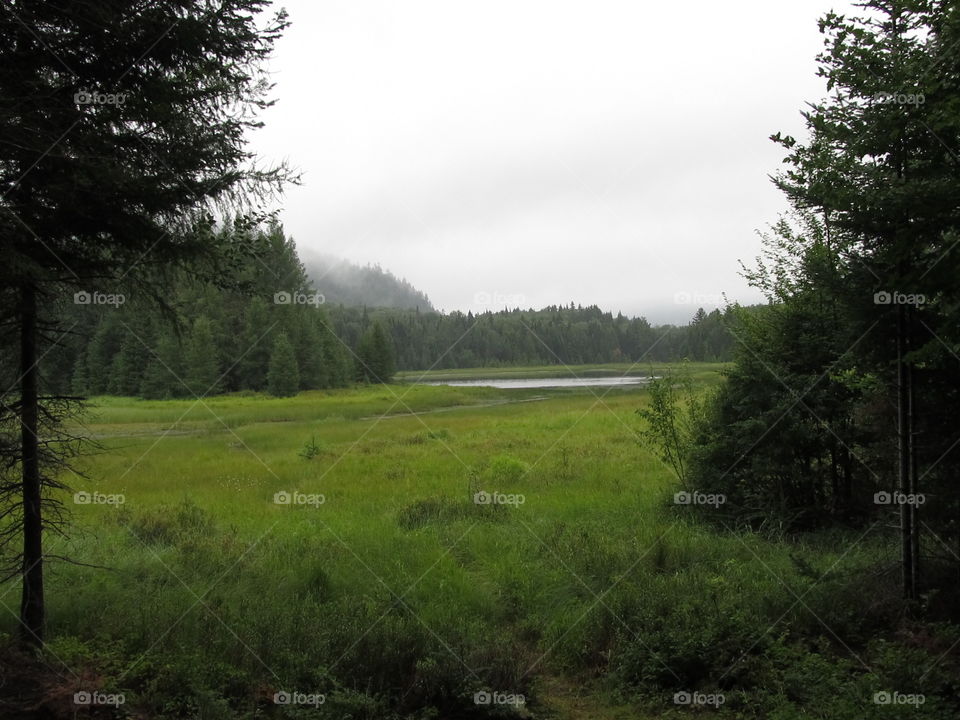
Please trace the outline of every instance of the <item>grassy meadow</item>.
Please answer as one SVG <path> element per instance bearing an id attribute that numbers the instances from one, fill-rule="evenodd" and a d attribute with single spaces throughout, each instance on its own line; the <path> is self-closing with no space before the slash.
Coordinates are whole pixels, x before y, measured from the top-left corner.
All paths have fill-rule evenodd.
<path id="1" fill-rule="evenodd" d="M 924 685 L 927 699 L 910 716 L 949 717 L 938 693 L 951 682 L 947 666 L 921 674 L 944 647 L 877 639 L 898 599 L 895 574 L 874 572 L 893 556 L 881 530 L 776 541 L 705 524 L 672 503 L 674 476 L 640 440 L 643 387 L 511 390 L 395 384 L 276 398 L 255 395 L 168 401 L 96 398 L 82 429 L 102 445 L 99 453 L 85 459 L 65 499 L 76 520 L 68 539 L 48 538 L 48 552 L 88 564 L 49 563 L 49 664 L 63 681 L 51 693 L 90 690 L 125 694 L 120 716 L 153 718 L 318 717 L 341 718 L 683 718 L 711 711 L 729 717 L 893 717 L 900 709 L 874 703 L 875 692 Z M 693 368 L 703 388 L 719 380 L 719 367 Z M 3 604 L 15 613 L 15 595 L 8 586 Z M 14 615 L 6 612 L 3 631 L 15 632 Z M 476 503 L 477 492 L 496 501 Z M 275 703 L 278 692 L 295 701 Z"/>

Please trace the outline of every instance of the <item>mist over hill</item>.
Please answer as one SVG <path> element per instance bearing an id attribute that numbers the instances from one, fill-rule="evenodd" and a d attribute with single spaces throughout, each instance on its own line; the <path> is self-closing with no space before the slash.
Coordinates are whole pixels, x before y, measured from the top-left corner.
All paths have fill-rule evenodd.
<path id="1" fill-rule="evenodd" d="M 407 309 L 418 309 L 422 311 L 434 311 L 433 307 L 427 295 L 405 280 L 376 264 L 363 266 L 331 255 L 301 251 L 304 265 L 310 281 L 316 290 L 324 295 L 326 304 L 331 305 L 360 306 Z"/>

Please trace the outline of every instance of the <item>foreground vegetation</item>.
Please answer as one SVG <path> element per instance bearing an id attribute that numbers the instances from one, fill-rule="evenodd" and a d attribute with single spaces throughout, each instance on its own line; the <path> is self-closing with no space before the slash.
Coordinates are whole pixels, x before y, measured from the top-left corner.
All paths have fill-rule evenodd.
<path id="1" fill-rule="evenodd" d="M 495 717 L 682 717 L 691 709 L 673 702 L 677 692 L 724 699 L 716 712 L 737 717 L 881 718 L 904 710 L 874 703 L 877 692 L 924 693 L 924 704 L 909 708 L 916 717 L 953 717 L 956 665 L 939 658 L 959 636 L 954 629 L 902 617 L 891 546 L 882 529 L 853 533 L 836 530 L 783 541 L 708 527 L 671 504 L 677 482 L 639 439 L 647 393 L 639 388 L 528 390 L 397 385 L 305 393 L 283 400 L 256 395 L 219 397 L 200 402 L 98 398 L 86 427 L 106 448 L 83 467 L 97 483 L 74 477 L 72 492 L 100 493 L 93 502 L 74 506 L 78 525 L 69 542 L 51 542 L 50 552 L 109 569 L 55 563 L 50 572 L 49 641 L 43 658 L 60 675 L 34 700 L 53 712 L 79 689 L 126 695 L 119 712 L 154 718 L 316 717 L 363 718 Z M 476 705 L 473 694 L 486 691 L 525 697 L 525 705 Z M 325 695 L 323 705 L 276 705 L 275 692 Z M 503 494 L 523 504 L 476 504 L 480 491 Z M 299 492 L 304 504 L 276 504 L 275 494 Z M 701 366 L 700 389 L 720 377 Z M 4 631 L 15 632 L 14 615 L 7 615 Z M 18 675 L 7 654 L 5 675 Z M 9 693 L 4 716 L 15 716 Z"/>

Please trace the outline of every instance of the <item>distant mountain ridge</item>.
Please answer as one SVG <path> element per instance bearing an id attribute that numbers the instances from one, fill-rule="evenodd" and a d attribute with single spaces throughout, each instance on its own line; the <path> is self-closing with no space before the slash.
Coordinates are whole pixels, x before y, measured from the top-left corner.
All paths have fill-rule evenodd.
<path id="1" fill-rule="evenodd" d="M 359 306 L 410 309 L 418 309 L 425 312 L 435 310 L 427 295 L 402 278 L 376 264 L 363 266 L 334 256 L 305 252 L 302 260 L 308 276 L 316 291 L 322 294 L 327 305 Z"/>

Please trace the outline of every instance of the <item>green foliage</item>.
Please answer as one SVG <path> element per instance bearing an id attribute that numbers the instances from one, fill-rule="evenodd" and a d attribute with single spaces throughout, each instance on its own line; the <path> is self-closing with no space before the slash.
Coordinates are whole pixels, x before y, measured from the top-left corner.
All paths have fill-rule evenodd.
<path id="1" fill-rule="evenodd" d="M 489 466 L 483 476 L 503 489 L 514 485 L 519 481 L 529 472 L 529 466 L 518 458 L 508 455 L 499 455 L 492 458 Z"/>
<path id="2" fill-rule="evenodd" d="M 795 300 L 740 314 L 733 332 L 741 341 L 741 347 L 722 387 L 704 403 L 693 426 L 693 444 L 686 457 L 690 485 L 704 491 L 726 495 L 725 511 L 751 527 L 777 533 L 820 525 L 834 519 L 856 521 L 869 512 L 873 499 L 871 470 L 858 460 L 858 447 L 865 439 L 864 429 L 854 423 L 862 397 L 850 379 L 857 371 L 844 356 L 844 339 L 824 335 L 825 329 L 844 327 L 841 313 L 820 314 L 804 291 L 796 291 Z"/>
<path id="3" fill-rule="evenodd" d="M 632 361 L 658 362 L 688 359 L 700 361 L 722 361 L 730 358 L 733 339 L 726 330 L 723 319 L 728 311 L 697 312 L 688 325 L 654 327 L 644 318 L 631 318 L 602 311 L 597 307 L 551 306 L 538 310 L 505 310 L 478 314 L 455 312 L 444 314 L 414 310 L 335 306 L 328 308 L 336 333 L 349 347 L 358 347 L 371 322 L 380 322 L 392 341 L 398 368 L 402 370 L 549 365 L 570 365 Z"/>
<path id="4" fill-rule="evenodd" d="M 154 358 L 148 344 L 152 338 L 148 327 L 143 323 L 139 323 L 137 327 L 127 332 L 121 341 L 119 351 L 113 356 L 108 375 L 107 392 L 118 395 L 136 395 L 144 378 L 144 369 Z"/>
<path id="5" fill-rule="evenodd" d="M 341 387 L 353 380 L 345 348 L 332 332 L 325 310 L 311 303 L 275 302 L 275 295 L 282 293 L 302 299 L 316 297 L 308 284 L 293 243 L 276 224 L 249 230 L 259 248 L 259 257 L 243 260 L 220 286 L 186 273 L 172 275 L 165 290 L 162 309 L 134 295 L 121 307 L 104 309 L 74 304 L 63 309 L 65 318 L 79 328 L 48 354 L 52 364 L 69 368 L 62 377 L 49 377 L 51 391 L 75 390 L 80 394 L 108 394 L 137 395 L 149 399 L 170 398 L 246 390 L 265 391 L 271 356 L 277 334 L 284 331 L 297 359 L 300 390 Z M 220 231 L 221 236 L 236 232 L 228 222 Z"/>
<path id="6" fill-rule="evenodd" d="M 655 448 L 660 459 L 672 468 L 681 485 L 688 490 L 693 489 L 689 483 L 685 462 L 693 450 L 695 439 L 696 423 L 702 419 L 705 402 L 695 387 L 689 371 L 685 368 L 678 373 L 652 379 L 648 385 L 649 405 L 636 411 L 648 424 L 641 436 Z"/>
<path id="7" fill-rule="evenodd" d="M 429 498 L 416 501 L 401 509 L 397 517 L 397 525 L 406 530 L 415 530 L 431 524 L 446 524 L 470 517 L 476 511 L 465 501 L 455 501 L 448 498 Z"/>
<path id="8" fill-rule="evenodd" d="M 236 380 L 238 387 L 259 391 L 266 389 L 266 375 L 269 365 L 271 346 L 270 338 L 272 327 L 275 322 L 271 320 L 268 304 L 263 297 L 253 296 L 247 304 L 242 319 L 243 323 L 240 338 L 240 346 L 244 349 L 239 361 Z"/>
<path id="9" fill-rule="evenodd" d="M 294 351 L 285 333 L 280 332 L 276 337 L 271 355 L 267 377 L 268 391 L 276 397 L 288 397 L 294 395 L 298 392 L 300 381 L 298 365 Z"/>
<path id="10" fill-rule="evenodd" d="M 167 399 L 182 395 L 185 389 L 180 379 L 183 375 L 180 346 L 177 340 L 171 332 L 161 331 L 153 351 L 155 354 L 147 361 L 139 391 L 140 396 L 149 399 Z"/>
<path id="11" fill-rule="evenodd" d="M 317 440 L 314 435 L 304 446 L 299 455 L 307 460 L 311 460 L 324 452 L 324 448 Z"/>
<path id="12" fill-rule="evenodd" d="M 139 541 L 149 544 L 170 544 L 189 541 L 213 530 L 213 521 L 209 513 L 195 503 L 188 495 L 178 505 L 172 505 L 165 503 L 134 513 L 122 507 L 119 519 L 125 524 Z"/>
<path id="13" fill-rule="evenodd" d="M 207 317 L 200 315 L 194 322 L 187 340 L 184 357 L 184 382 L 191 393 L 198 396 L 217 394 L 219 390 L 219 384 L 220 372 L 213 332 L 210 321 Z"/>
<path id="14" fill-rule="evenodd" d="M 960 367 L 956 362 L 960 309 L 952 299 L 960 290 L 960 256 L 953 249 L 960 226 L 956 200 L 960 190 L 956 159 L 944 151 L 942 138 L 960 134 L 960 112 L 953 89 L 960 83 L 960 60 L 949 49 L 960 41 L 960 22 L 949 3 L 870 3 L 870 17 L 828 13 L 820 23 L 826 42 L 818 67 L 832 92 L 805 113 L 810 139 L 773 136 L 788 153 L 776 182 L 794 206 L 794 213 L 776 224 L 765 239 L 764 254 L 744 276 L 770 300 L 766 308 L 739 313 L 729 327 L 739 346 L 726 386 L 707 409 L 688 465 L 695 484 L 728 494 L 728 508 L 750 525 L 782 532 L 832 523 L 898 522 L 899 507 L 874 502 L 874 495 L 923 478 L 915 491 L 938 500 L 908 514 L 927 537 L 919 542 L 939 559 L 932 563 L 930 582 L 960 565 L 933 548 L 958 545 L 960 498 L 955 482 L 960 456 L 950 451 L 957 439 L 952 414 L 960 396 Z"/>
<path id="15" fill-rule="evenodd" d="M 388 383 L 396 372 L 392 343 L 379 322 L 374 322 L 361 340 L 357 352 L 357 380 L 379 383 Z"/>
<path id="16" fill-rule="evenodd" d="M 75 396 L 84 396 L 90 393 L 90 384 L 87 366 L 87 358 L 85 353 L 81 352 L 74 360 L 73 375 L 72 373 L 70 390 Z"/>
<path id="17" fill-rule="evenodd" d="M 204 392 L 222 374 L 211 392 L 266 391 L 270 358 L 276 334 L 284 331 L 296 355 L 300 390 L 341 387 L 358 380 L 390 379 L 396 368 L 498 367 L 532 362 L 545 364 L 622 361 L 631 359 L 728 358 L 732 341 L 724 321 L 730 311 L 697 312 L 688 326 L 652 328 L 643 318 L 615 317 L 594 307 L 552 307 L 537 311 L 506 311 L 479 315 L 349 307 L 317 307 L 321 295 L 311 286 L 294 244 L 278 224 L 240 228 L 228 221 L 214 236 L 222 243 L 240 232 L 257 251 L 257 256 L 237 261 L 217 284 L 189 273 L 172 272 L 166 280 L 162 310 L 132 293 L 130 303 L 106 310 L 76 304 L 63 308 L 64 320 L 79 328 L 47 356 L 50 366 L 64 372 L 51 371 L 47 379 L 52 391 L 86 394 L 129 394 L 156 400 Z M 199 329 L 194 327 L 200 315 L 207 319 Z M 357 358 L 369 360 L 369 372 Z"/>

